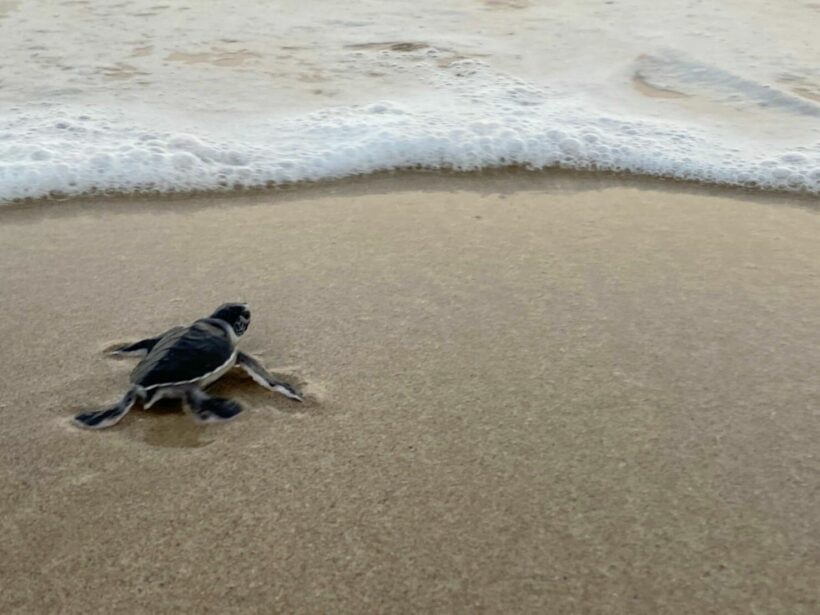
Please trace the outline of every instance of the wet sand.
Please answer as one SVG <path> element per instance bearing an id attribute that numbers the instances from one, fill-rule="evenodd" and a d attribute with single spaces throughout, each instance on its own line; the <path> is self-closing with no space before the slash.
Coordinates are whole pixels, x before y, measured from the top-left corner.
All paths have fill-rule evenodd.
<path id="1" fill-rule="evenodd" d="M 816 201 L 585 176 L 503 174 L 464 177 L 418 176 L 381 177 L 256 196 L 34 205 L 0 209 L 0 418 L 0 613 L 138 612 L 745 613 L 816 613 L 820 607 L 820 241 L 820 206 Z M 241 346 L 305 391 L 310 399 L 300 406 L 236 376 L 217 385 L 248 408 L 236 421 L 217 427 L 197 427 L 172 405 L 153 413 L 136 408 L 119 426 L 102 432 L 79 431 L 67 422 L 74 412 L 112 402 L 122 394 L 132 362 L 104 357 L 106 346 L 153 334 L 201 316 L 228 300 L 248 300 L 255 315 Z"/>

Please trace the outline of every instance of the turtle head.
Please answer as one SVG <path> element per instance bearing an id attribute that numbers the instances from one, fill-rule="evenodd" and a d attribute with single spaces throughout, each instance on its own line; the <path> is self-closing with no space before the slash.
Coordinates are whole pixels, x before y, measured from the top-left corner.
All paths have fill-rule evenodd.
<path id="1" fill-rule="evenodd" d="M 251 316 L 247 304 L 239 303 L 226 303 L 217 308 L 210 318 L 222 320 L 231 326 L 237 336 L 241 336 L 247 329 L 249 325 Z"/>

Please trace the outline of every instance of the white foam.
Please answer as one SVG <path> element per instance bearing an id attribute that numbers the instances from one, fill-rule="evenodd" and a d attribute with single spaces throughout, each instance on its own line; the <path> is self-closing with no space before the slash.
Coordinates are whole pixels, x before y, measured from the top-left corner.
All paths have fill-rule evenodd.
<path id="1" fill-rule="evenodd" d="M 609 113 L 595 108 L 595 102 L 578 98 L 558 98 L 527 83 L 493 73 L 481 62 L 465 61 L 449 67 L 449 76 L 470 72 L 470 81 L 447 88 L 447 75 L 442 75 L 436 101 L 382 101 L 364 106 L 335 107 L 294 117 L 231 124 L 232 139 L 199 126 L 197 133 L 150 129 L 155 119 L 101 109 L 79 113 L 44 111 L 0 119 L 0 200 L 105 192 L 224 190 L 340 177 L 393 169 L 414 168 L 471 170 L 510 165 L 539 169 L 554 167 L 627 172 L 730 185 L 820 193 L 820 144 L 770 151 L 745 141 L 744 137 L 712 134 L 691 125 Z"/>

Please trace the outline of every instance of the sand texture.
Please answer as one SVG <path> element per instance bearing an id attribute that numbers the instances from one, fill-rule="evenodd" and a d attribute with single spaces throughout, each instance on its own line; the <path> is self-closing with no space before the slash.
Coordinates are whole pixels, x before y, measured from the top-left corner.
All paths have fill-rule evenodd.
<path id="1" fill-rule="evenodd" d="M 46 204 L 0 208 L 0 490 L 0 613 L 715 613 L 820 613 L 820 206 L 814 201 L 565 175 L 383 177 L 246 197 Z M 234 423 L 198 428 L 172 404 L 156 412 L 137 408 L 114 429 L 84 432 L 67 423 L 72 413 L 113 402 L 124 392 L 132 362 L 107 358 L 103 349 L 203 316 L 229 299 L 249 301 L 255 317 L 240 345 L 309 395 L 301 406 L 236 375 L 216 386 L 248 408 Z"/>

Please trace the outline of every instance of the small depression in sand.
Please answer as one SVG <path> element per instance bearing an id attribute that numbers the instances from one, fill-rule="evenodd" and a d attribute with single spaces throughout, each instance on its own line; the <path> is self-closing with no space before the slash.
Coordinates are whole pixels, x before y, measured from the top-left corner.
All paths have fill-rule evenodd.
<path id="1" fill-rule="evenodd" d="M 20 3 L 20 0 L 0 0 L 0 18 L 2 18 L 13 10 L 17 9 Z"/>
<path id="2" fill-rule="evenodd" d="M 247 61 L 261 58 L 260 54 L 246 50 L 230 51 L 216 48 L 209 52 L 172 52 L 165 59 L 169 61 L 191 64 L 204 63 L 216 66 L 228 66 L 226 67 L 238 66 Z"/>
<path id="3" fill-rule="evenodd" d="M 407 53 L 431 47 L 430 44 L 422 42 L 404 42 L 388 41 L 384 42 L 363 43 L 346 45 L 345 47 L 349 49 L 362 50 L 368 50 L 373 49 Z"/>
<path id="4" fill-rule="evenodd" d="M 153 52 L 154 46 L 152 45 L 141 46 L 135 47 L 130 55 L 130 57 L 134 58 L 139 57 L 144 57 L 149 55 Z"/>
<path id="5" fill-rule="evenodd" d="M 533 3 L 529 0 L 482 0 L 485 7 L 492 10 L 519 10 L 529 8 Z"/>
<path id="6" fill-rule="evenodd" d="M 778 83 L 784 84 L 793 93 L 799 96 L 814 102 L 820 102 L 820 80 L 807 75 L 797 75 L 789 73 L 783 73 L 777 79 Z"/>
<path id="7" fill-rule="evenodd" d="M 489 54 L 478 53 L 466 54 L 438 45 L 434 46 L 424 42 L 406 42 L 389 41 L 385 42 L 362 43 L 345 45 L 345 48 L 360 51 L 376 51 L 409 54 L 425 50 L 428 56 L 436 59 L 436 63 L 439 67 L 446 68 L 458 61 L 485 57 Z M 382 77 L 388 73 L 369 71 L 367 75 L 373 77 Z"/>
<path id="8" fill-rule="evenodd" d="M 149 73 L 140 70 L 135 66 L 124 63 L 118 63 L 115 65 L 101 68 L 100 70 L 105 78 L 115 80 L 123 80 L 130 79 L 137 76 L 145 76 Z"/>
<path id="9" fill-rule="evenodd" d="M 814 90 L 804 87 L 795 87 L 792 91 L 796 94 L 802 97 L 810 100 L 816 102 L 820 102 L 820 90 Z"/>
<path id="10" fill-rule="evenodd" d="M 644 95 L 655 98 L 685 98 L 689 96 L 676 90 L 651 84 L 642 73 L 636 72 L 632 78 L 633 87 L 639 92 Z"/>

